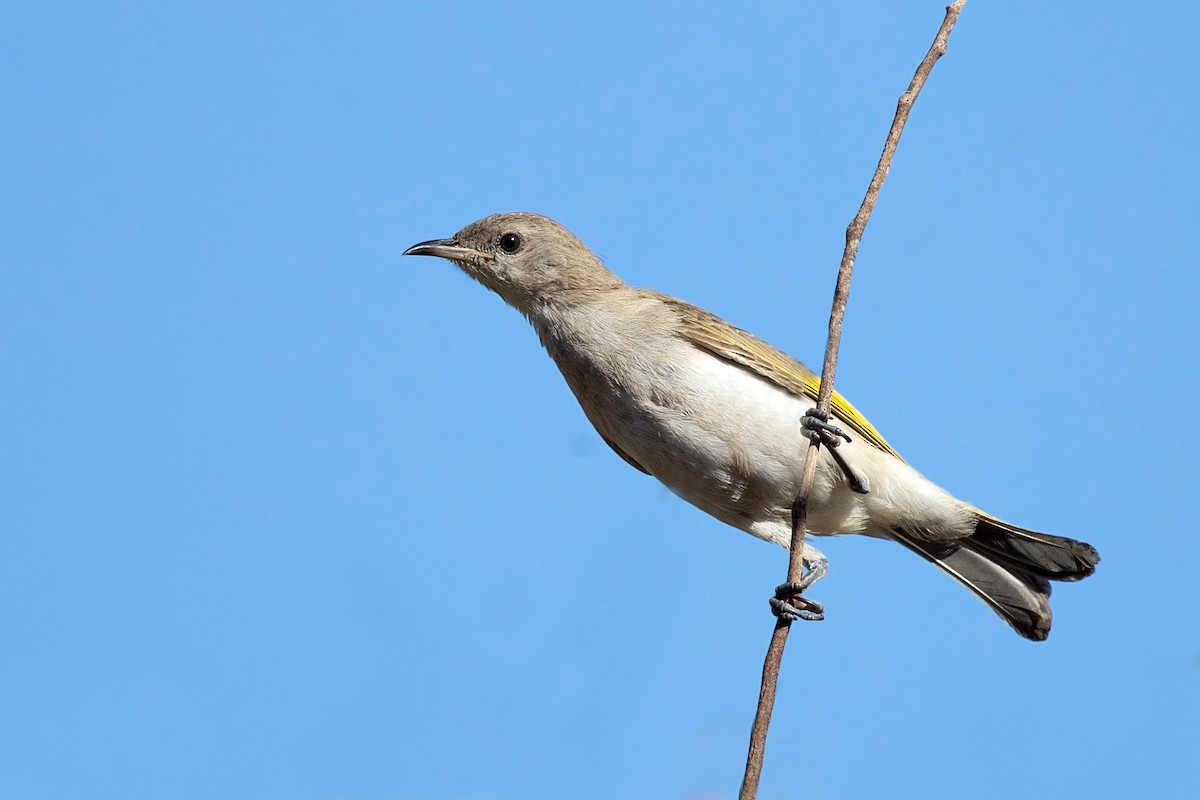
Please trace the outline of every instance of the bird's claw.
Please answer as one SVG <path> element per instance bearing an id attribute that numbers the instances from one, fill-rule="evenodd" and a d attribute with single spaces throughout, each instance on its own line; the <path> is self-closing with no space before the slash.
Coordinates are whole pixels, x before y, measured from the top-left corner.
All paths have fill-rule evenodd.
<path id="1" fill-rule="evenodd" d="M 802 430 L 811 440 L 822 442 L 831 448 L 837 447 L 842 441 L 851 442 L 851 437 L 839 427 L 828 422 L 828 412 L 823 412 L 816 408 L 812 408 L 804 413 L 801 420 Z"/>
<path id="2" fill-rule="evenodd" d="M 849 443 L 853 439 L 843 430 L 828 422 L 828 413 L 813 408 L 806 411 L 801 420 L 801 430 L 811 441 L 825 444 L 829 449 L 830 454 L 845 476 L 851 489 L 858 494 L 869 494 L 870 484 L 866 476 L 851 467 L 836 448 L 844 441 Z"/>
<path id="3" fill-rule="evenodd" d="M 824 619 L 824 607 L 822 603 L 801 596 L 802 592 L 826 573 L 824 569 L 819 570 L 811 569 L 800 581 L 783 583 L 776 587 L 774 595 L 769 601 L 772 612 L 776 617 L 790 621 L 801 619 L 808 621 L 819 621 Z"/>
<path id="4" fill-rule="evenodd" d="M 789 621 L 800 619 L 807 621 L 820 621 L 824 619 L 823 607 L 820 603 L 802 598 L 797 598 L 792 604 L 778 598 L 772 597 L 769 601 L 774 616 Z M 793 603 L 798 603 L 799 607 Z"/>

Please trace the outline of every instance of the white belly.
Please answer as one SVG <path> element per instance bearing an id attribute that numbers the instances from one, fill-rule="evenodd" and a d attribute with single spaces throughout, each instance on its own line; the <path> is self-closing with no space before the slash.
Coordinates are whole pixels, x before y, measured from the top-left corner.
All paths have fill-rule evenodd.
<path id="1" fill-rule="evenodd" d="M 717 518 L 754 535 L 786 546 L 790 538 L 790 509 L 798 489 L 809 441 L 801 432 L 802 415 L 814 405 L 747 370 L 676 340 L 651 357 L 645 348 L 624 349 L 619 355 L 621 382 L 612 382 L 613 363 L 603 373 L 593 363 L 558 363 L 589 418 L 601 434 L 677 494 Z M 968 532 L 972 523 L 969 509 L 898 459 L 857 438 L 840 446 L 838 454 L 870 480 L 871 491 L 866 495 L 852 492 L 842 471 L 822 447 L 809 506 L 809 531 L 815 534 L 862 533 L 884 535 L 897 526 L 916 526 L 936 536 Z"/>
<path id="2" fill-rule="evenodd" d="M 635 421 L 627 418 L 604 433 L 674 492 L 723 521 L 761 537 L 785 543 L 790 535 L 790 510 L 802 474 L 808 441 L 801 433 L 801 417 L 812 404 L 739 367 L 688 347 L 684 354 L 660 380 L 669 382 L 675 391 L 638 393 L 655 399 L 634 404 Z M 845 485 L 844 477 L 826 454 L 822 454 L 810 507 L 810 528 L 816 533 L 863 531 L 867 520 L 863 505 Z"/>

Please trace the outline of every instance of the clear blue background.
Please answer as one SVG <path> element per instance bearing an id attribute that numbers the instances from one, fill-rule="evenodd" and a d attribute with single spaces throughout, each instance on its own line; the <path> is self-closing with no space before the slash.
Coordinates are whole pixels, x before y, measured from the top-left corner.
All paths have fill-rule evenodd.
<path id="1" fill-rule="evenodd" d="M 747 3 L 8 3 L 0 38 L 0 798 L 719 798 L 736 792 L 770 624 L 765 598 L 785 572 L 785 553 L 718 524 L 622 463 L 593 432 L 522 318 L 445 262 L 399 254 L 494 211 L 535 210 L 566 223 L 627 280 L 699 303 L 813 364 L 820 361 L 836 262 L 899 96 L 942 18 L 942 3 Z M 1015 522 L 1093 541 L 1105 558 L 1095 578 L 1055 592 L 1055 631 L 1046 644 L 1026 643 L 953 581 L 894 545 L 854 537 L 825 542 L 832 572 L 814 594 L 829 606 L 827 622 L 797 627 L 786 655 L 762 798 L 976 797 L 1200 798 L 1200 612 L 1197 600 L 1197 357 L 1200 14 L 1195 3 L 970 3 L 915 111 L 859 256 L 837 383 L 915 465 L 957 494 Z"/>

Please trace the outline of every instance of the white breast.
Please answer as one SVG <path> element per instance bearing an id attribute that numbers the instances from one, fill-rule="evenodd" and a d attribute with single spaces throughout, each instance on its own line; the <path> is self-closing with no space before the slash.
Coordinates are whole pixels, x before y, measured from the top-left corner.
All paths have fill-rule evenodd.
<path id="1" fill-rule="evenodd" d="M 670 334 L 652 341 L 630 335 L 617 317 L 600 326 L 592 316 L 587 332 L 575 326 L 575 337 L 545 343 L 596 429 L 607 439 L 680 496 L 726 523 L 784 546 L 790 537 L 790 508 L 798 488 L 809 442 L 801 431 L 801 416 L 814 405 L 809 399 L 793 395 L 752 372 L 699 349 Z M 858 439 L 840 446 L 839 454 L 869 478 L 873 490 L 867 495 L 854 494 L 826 449 L 822 448 L 809 508 L 809 529 L 816 534 L 885 532 L 901 522 L 940 527 L 948 513 L 966 518 L 962 505 L 901 461 Z"/>

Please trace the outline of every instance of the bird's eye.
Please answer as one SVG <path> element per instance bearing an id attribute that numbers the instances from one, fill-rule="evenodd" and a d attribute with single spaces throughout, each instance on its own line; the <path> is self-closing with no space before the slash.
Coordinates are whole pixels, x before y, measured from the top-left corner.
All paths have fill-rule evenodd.
<path id="1" fill-rule="evenodd" d="M 523 246 L 523 239 L 519 234 L 510 232 L 502 235 L 499 240 L 499 246 L 505 253 L 512 254 L 516 253 Z"/>

